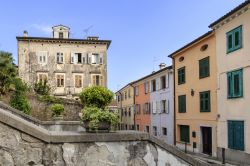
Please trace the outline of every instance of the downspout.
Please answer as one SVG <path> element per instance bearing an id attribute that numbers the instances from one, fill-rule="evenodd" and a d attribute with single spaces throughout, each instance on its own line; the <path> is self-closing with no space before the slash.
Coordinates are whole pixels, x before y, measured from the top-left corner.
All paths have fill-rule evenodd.
<path id="1" fill-rule="evenodd" d="M 177 134 L 176 129 L 176 104 L 175 89 L 175 76 L 176 78 L 175 73 L 175 65 L 173 57 L 172 59 L 173 73 L 173 91 L 174 105 L 174 145 L 176 145 L 176 132 Z"/>

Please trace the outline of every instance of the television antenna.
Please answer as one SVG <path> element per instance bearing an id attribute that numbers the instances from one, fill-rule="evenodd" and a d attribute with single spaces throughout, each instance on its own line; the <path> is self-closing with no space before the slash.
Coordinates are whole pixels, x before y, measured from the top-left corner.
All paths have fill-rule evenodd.
<path id="1" fill-rule="evenodd" d="M 85 33 L 85 39 L 87 37 L 90 30 L 91 29 L 93 28 L 93 25 L 90 26 L 83 30 Z"/>

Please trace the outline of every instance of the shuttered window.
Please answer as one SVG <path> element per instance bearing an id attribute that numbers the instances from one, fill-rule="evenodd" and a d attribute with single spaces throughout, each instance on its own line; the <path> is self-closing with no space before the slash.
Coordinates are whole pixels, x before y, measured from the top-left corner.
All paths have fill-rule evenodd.
<path id="1" fill-rule="evenodd" d="M 180 95 L 182 96 L 178 96 L 178 112 L 181 113 L 185 113 L 186 111 L 186 95 Z"/>
<path id="2" fill-rule="evenodd" d="M 103 86 L 103 76 L 99 75 L 92 75 L 92 85 L 95 86 Z"/>
<path id="3" fill-rule="evenodd" d="M 209 57 L 206 57 L 206 58 L 199 60 L 199 76 L 200 80 L 202 78 L 208 77 L 210 74 L 209 59 Z"/>
<path id="4" fill-rule="evenodd" d="M 57 87 L 64 87 L 64 75 L 57 75 Z"/>
<path id="5" fill-rule="evenodd" d="M 238 150 L 242 150 L 243 152 L 245 148 L 244 141 L 244 121 L 228 121 L 228 148 Z"/>
<path id="6" fill-rule="evenodd" d="M 190 142 L 190 138 L 188 137 L 190 137 L 189 130 L 189 126 L 187 125 L 180 125 L 180 141 L 183 142 L 189 143 Z"/>
<path id="7" fill-rule="evenodd" d="M 178 69 L 178 84 L 181 85 L 179 84 L 184 84 L 185 82 L 185 67 L 181 67 L 183 68 Z"/>
<path id="8" fill-rule="evenodd" d="M 151 87 L 152 92 L 156 91 L 156 80 L 152 80 L 151 83 L 152 89 Z"/>
<path id="9" fill-rule="evenodd" d="M 200 92 L 200 112 L 209 112 L 211 111 L 210 100 L 210 91 L 206 91 L 204 92 Z"/>
<path id="10" fill-rule="evenodd" d="M 227 53 L 229 53 L 239 49 L 242 48 L 242 26 L 240 26 L 236 28 L 228 32 L 227 32 L 226 36 L 227 34 Z"/>
<path id="11" fill-rule="evenodd" d="M 228 98 L 236 98 L 243 97 L 243 70 L 241 69 L 239 70 L 238 70 L 230 72 L 227 73 L 227 80 L 228 94 Z"/>
<path id="12" fill-rule="evenodd" d="M 57 55 L 56 59 L 58 64 L 62 64 L 64 62 L 64 58 L 63 53 L 58 52 Z"/>
<path id="13" fill-rule="evenodd" d="M 47 82 L 48 78 L 47 79 L 47 74 L 38 74 L 38 77 L 37 82 L 39 82 L 43 83 Z"/>
<path id="14" fill-rule="evenodd" d="M 82 76 L 80 75 L 75 75 L 75 87 L 77 88 L 81 88 L 82 86 Z"/>

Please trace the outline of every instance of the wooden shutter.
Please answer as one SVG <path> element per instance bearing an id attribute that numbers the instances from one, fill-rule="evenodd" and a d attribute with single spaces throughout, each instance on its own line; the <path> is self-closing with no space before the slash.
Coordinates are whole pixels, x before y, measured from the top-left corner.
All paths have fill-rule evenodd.
<path id="1" fill-rule="evenodd" d="M 86 57 L 86 53 L 82 53 L 82 63 L 85 64 L 87 63 Z"/>
<path id="2" fill-rule="evenodd" d="M 103 53 L 100 53 L 99 56 L 99 64 L 103 64 Z"/>
<path id="3" fill-rule="evenodd" d="M 100 86 L 104 86 L 103 76 L 100 76 Z"/>
<path id="4" fill-rule="evenodd" d="M 166 113 L 169 113 L 169 100 L 166 100 Z"/>
<path id="5" fill-rule="evenodd" d="M 180 95 L 182 96 L 178 96 L 178 109 L 179 107 L 178 112 L 181 113 L 185 113 L 186 111 L 186 95 Z"/>
<path id="6" fill-rule="evenodd" d="M 186 142 L 189 143 L 189 126 L 185 125 L 180 125 L 180 139 L 182 142 Z"/>
<path id="7" fill-rule="evenodd" d="M 75 62 L 75 53 L 71 53 L 71 63 L 74 64 Z"/>
<path id="8" fill-rule="evenodd" d="M 92 59 L 91 56 L 92 58 L 92 53 L 89 53 L 88 56 L 88 64 L 92 64 Z"/>
<path id="9" fill-rule="evenodd" d="M 230 72 L 228 73 L 227 74 L 227 84 L 228 94 L 228 98 L 232 97 L 232 89 L 233 91 L 232 86 L 232 73 Z"/>

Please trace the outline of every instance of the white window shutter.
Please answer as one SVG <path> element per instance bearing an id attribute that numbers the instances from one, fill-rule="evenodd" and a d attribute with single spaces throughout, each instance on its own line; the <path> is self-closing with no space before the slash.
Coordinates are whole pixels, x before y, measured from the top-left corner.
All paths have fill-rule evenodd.
<path id="1" fill-rule="evenodd" d="M 158 77 L 156 80 L 156 90 L 159 90 L 160 88 L 160 81 Z"/>
<path id="2" fill-rule="evenodd" d="M 71 63 L 74 64 L 75 62 L 75 53 L 71 53 Z"/>
<path id="3" fill-rule="evenodd" d="M 86 54 L 84 53 L 82 53 L 82 63 L 85 64 L 86 64 Z"/>
<path id="4" fill-rule="evenodd" d="M 92 64 L 92 59 L 91 56 L 92 58 L 92 53 L 89 53 L 88 56 L 88 64 Z"/>
<path id="5" fill-rule="evenodd" d="M 101 52 L 99 55 L 99 64 L 103 64 L 103 54 Z"/>
<path id="6" fill-rule="evenodd" d="M 169 113 L 169 100 L 166 100 L 166 113 Z"/>

